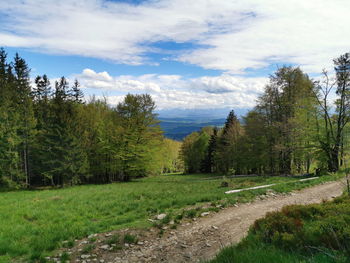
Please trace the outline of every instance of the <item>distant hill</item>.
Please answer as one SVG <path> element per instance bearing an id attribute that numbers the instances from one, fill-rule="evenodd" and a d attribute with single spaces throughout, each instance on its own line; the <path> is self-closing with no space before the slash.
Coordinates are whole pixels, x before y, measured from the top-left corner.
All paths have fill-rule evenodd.
<path id="1" fill-rule="evenodd" d="M 164 131 L 166 137 L 176 140 L 181 140 L 192 132 L 197 131 L 206 126 L 213 126 L 222 127 L 224 124 L 227 116 L 232 109 L 228 108 L 223 108 L 221 109 L 179 109 L 161 110 L 157 112 L 159 115 L 160 125 Z M 234 109 L 237 116 L 245 115 L 248 109 Z"/>
<path id="2" fill-rule="evenodd" d="M 176 140 L 181 140 L 185 137 L 191 133 L 195 131 L 199 131 L 202 127 L 209 126 L 213 126 L 222 127 L 225 121 L 225 118 L 209 120 L 202 120 L 204 119 L 199 120 L 188 118 L 159 118 L 160 122 L 161 121 L 160 125 L 164 131 L 166 137 Z"/>
<path id="3" fill-rule="evenodd" d="M 211 120 L 225 118 L 227 117 L 232 108 L 219 108 L 197 109 L 180 109 L 177 108 L 173 109 L 168 109 L 158 110 L 157 113 L 158 113 L 160 118 L 183 119 L 190 119 L 203 121 L 208 120 L 206 121 Z M 249 109 L 232 109 L 234 110 L 236 115 L 238 116 L 242 116 L 246 114 L 247 113 Z"/>

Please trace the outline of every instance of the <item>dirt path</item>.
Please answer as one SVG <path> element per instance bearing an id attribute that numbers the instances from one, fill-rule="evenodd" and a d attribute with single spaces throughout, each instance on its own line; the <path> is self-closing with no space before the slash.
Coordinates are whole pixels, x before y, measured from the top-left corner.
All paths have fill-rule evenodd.
<path id="1" fill-rule="evenodd" d="M 101 262 L 197 262 L 213 258 L 223 247 L 239 242 L 246 234 L 249 228 L 255 220 L 262 217 L 268 212 L 281 209 L 284 205 L 318 203 L 324 200 L 328 200 L 340 195 L 344 188 L 344 182 L 329 182 L 324 184 L 301 190 L 288 195 L 281 195 L 271 196 L 267 199 L 224 209 L 219 212 L 200 218 L 195 221 L 181 225 L 175 230 L 167 230 L 161 238 L 158 237 L 154 230 L 144 234 L 140 240 L 139 244 L 122 250 L 118 252 L 107 252 L 98 253 L 98 258 L 94 261 Z"/>

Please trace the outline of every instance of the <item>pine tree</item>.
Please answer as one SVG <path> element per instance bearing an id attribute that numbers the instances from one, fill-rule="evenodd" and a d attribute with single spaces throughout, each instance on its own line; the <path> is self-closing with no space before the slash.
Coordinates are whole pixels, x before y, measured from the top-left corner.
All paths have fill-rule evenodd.
<path id="1" fill-rule="evenodd" d="M 19 129 L 19 135 L 21 139 L 20 149 L 22 161 L 21 167 L 22 166 L 25 177 L 25 183 L 28 188 L 30 184 L 30 169 L 29 165 L 30 159 L 30 149 L 34 134 L 35 120 L 34 116 L 32 96 L 31 97 L 30 75 L 29 77 L 30 70 L 24 59 L 20 58 L 17 52 L 14 59 L 15 86 L 16 94 L 17 109 L 19 113 L 20 118 Z"/>
<path id="2" fill-rule="evenodd" d="M 216 166 L 215 159 L 217 147 L 218 137 L 218 128 L 216 127 L 213 128 L 213 133 L 210 137 L 208 144 L 206 156 L 203 162 L 202 169 L 202 171 L 207 173 L 211 173 L 216 171 Z"/>
<path id="3" fill-rule="evenodd" d="M 72 100 L 77 103 L 83 103 L 84 94 L 83 93 L 80 88 L 80 84 L 77 79 L 76 81 L 75 79 L 74 84 L 72 87 L 71 96 L 72 96 Z"/>
<path id="4" fill-rule="evenodd" d="M 44 76 L 37 76 L 35 80 L 36 85 L 32 92 L 34 100 L 34 109 L 35 115 L 37 122 L 37 130 L 39 131 L 44 128 L 45 124 L 48 120 L 49 110 L 49 101 L 52 94 L 50 82 L 47 76 L 43 75 Z"/>
<path id="5" fill-rule="evenodd" d="M 18 153 L 18 149 L 21 141 L 18 135 L 20 113 L 17 110 L 17 105 L 14 100 L 15 96 L 14 89 L 14 77 L 11 65 L 7 61 L 7 53 L 2 49 L 0 49 L 0 184 L 12 185 L 14 183 L 22 183 L 22 172 L 19 167 L 20 161 L 20 157 Z"/>
<path id="6" fill-rule="evenodd" d="M 240 123 L 233 110 L 229 114 L 227 118 L 221 134 L 218 141 L 216 158 L 215 162 L 216 162 L 220 171 L 226 173 L 240 173 L 240 166 L 237 160 L 239 156 L 238 150 L 238 141 L 242 133 L 242 129 Z"/>

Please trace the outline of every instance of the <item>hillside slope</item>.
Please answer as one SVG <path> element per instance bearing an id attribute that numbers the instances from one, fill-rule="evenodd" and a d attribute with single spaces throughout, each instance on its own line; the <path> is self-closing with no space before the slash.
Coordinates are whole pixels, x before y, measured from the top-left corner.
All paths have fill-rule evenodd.
<path id="1" fill-rule="evenodd" d="M 331 182 L 294 192 L 288 195 L 271 195 L 266 199 L 256 201 L 234 207 L 227 208 L 215 214 L 210 214 L 200 218 L 190 223 L 184 223 L 175 230 L 167 230 L 163 236 L 159 238 L 155 231 L 149 231 L 144 233 L 140 243 L 136 245 L 125 248 L 116 252 L 104 252 L 98 257 L 103 259 L 107 262 L 197 262 L 213 258 L 222 248 L 231 244 L 237 243 L 246 235 L 249 228 L 255 220 L 264 217 L 267 212 L 275 211 L 280 209 L 284 206 L 294 204 L 303 204 L 318 203 L 324 200 L 329 200 L 342 194 L 344 188 L 344 184 L 341 180 L 335 182 Z"/>

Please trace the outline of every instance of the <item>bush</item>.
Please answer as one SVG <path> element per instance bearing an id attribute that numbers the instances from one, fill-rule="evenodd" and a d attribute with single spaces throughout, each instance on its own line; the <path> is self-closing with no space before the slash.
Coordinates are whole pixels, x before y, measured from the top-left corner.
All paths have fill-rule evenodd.
<path id="1" fill-rule="evenodd" d="M 85 254 L 90 253 L 94 248 L 95 250 L 95 245 L 93 244 L 89 244 L 87 245 L 83 248 L 81 252 L 83 253 L 81 254 Z"/>
<path id="2" fill-rule="evenodd" d="M 304 252 L 314 247 L 321 247 L 332 250 L 337 250 L 342 251 L 350 255 L 350 202 L 349 198 L 337 198 L 334 202 L 330 202 L 318 205 L 310 205 L 306 206 L 296 205 L 284 207 L 281 212 L 276 212 L 268 213 L 266 217 L 255 222 L 250 231 L 250 234 L 255 236 L 262 242 L 276 246 L 284 249 L 291 250 L 298 249 Z"/>
<path id="3" fill-rule="evenodd" d="M 129 234 L 125 234 L 124 239 L 124 243 L 134 244 L 138 242 L 138 238 L 134 235 Z"/>
<path id="4" fill-rule="evenodd" d="M 236 246 L 225 248 L 212 262 L 258 262 L 262 263 L 279 262 L 286 262 L 291 263 L 302 262 L 319 263 L 323 262 L 348 263 L 350 256 L 350 197 L 344 196 L 332 201 L 317 205 L 306 205 L 308 206 L 294 205 L 285 207 L 279 212 L 268 213 L 265 218 L 257 220 L 251 228 L 247 237 Z"/>
<path id="5" fill-rule="evenodd" d="M 119 234 L 115 234 L 110 237 L 111 238 L 106 239 L 105 243 L 111 246 L 113 244 L 119 244 L 120 242 L 120 238 Z"/>
<path id="6" fill-rule="evenodd" d="M 280 212 L 273 212 L 267 214 L 266 218 L 258 220 L 253 224 L 252 233 L 258 236 L 263 242 L 272 244 L 286 248 L 293 248 L 299 244 L 298 240 L 302 239 L 302 231 L 303 224 L 300 218 L 287 217 L 284 213 Z"/>

